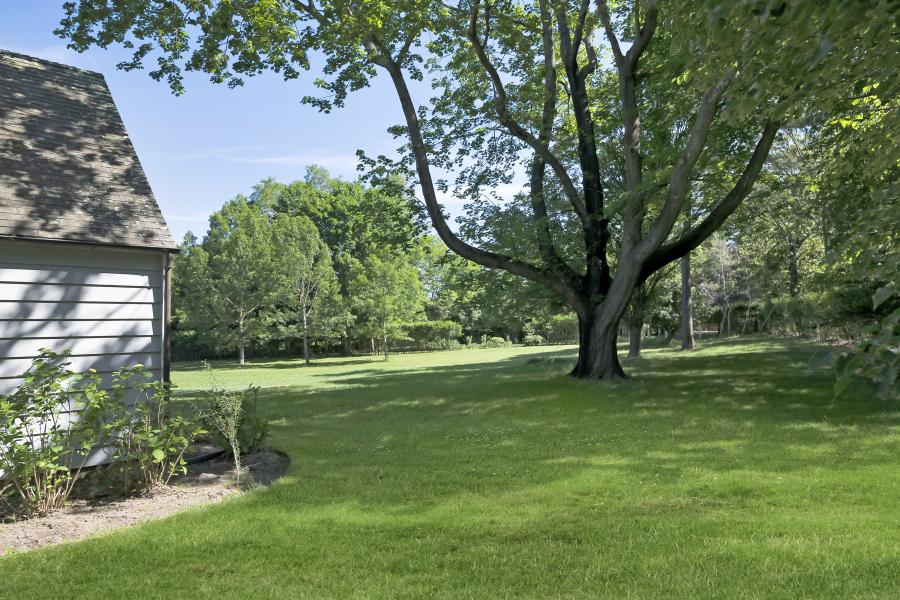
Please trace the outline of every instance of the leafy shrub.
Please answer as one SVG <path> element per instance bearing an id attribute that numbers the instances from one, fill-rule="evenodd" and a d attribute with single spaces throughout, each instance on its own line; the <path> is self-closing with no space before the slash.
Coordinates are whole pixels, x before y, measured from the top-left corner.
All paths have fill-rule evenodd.
<path id="1" fill-rule="evenodd" d="M 891 287 L 884 292 L 881 288 L 872 295 L 873 310 L 883 309 L 886 304 L 889 312 L 875 329 L 853 347 L 842 352 L 831 351 L 823 353 L 814 358 L 813 364 L 817 366 L 829 364 L 834 367 L 836 378 L 834 390 L 837 397 L 854 384 L 867 384 L 872 387 L 876 394 L 885 401 L 900 401 L 900 387 L 897 380 L 900 361 L 900 354 L 897 349 L 900 348 L 900 297 Z"/>
<path id="2" fill-rule="evenodd" d="M 489 337 L 482 345 L 483 348 L 502 348 L 511 346 L 511 342 L 508 341 L 501 337 Z"/>
<path id="3" fill-rule="evenodd" d="M 81 374 L 69 370 L 65 356 L 44 349 L 24 375 L 24 382 L 12 395 L 0 397 L 0 475 L 5 481 L 0 487 L 4 494 L 13 496 L 14 507 L 31 516 L 43 515 L 64 506 L 91 455 L 102 451 L 113 462 L 101 470 L 104 475 L 103 486 L 121 484 L 126 492 L 149 489 L 168 482 L 175 473 L 185 471 L 184 451 L 196 435 L 202 431 L 182 416 L 170 417 L 169 391 L 140 365 L 113 372 L 109 389 L 104 388 L 103 378 L 93 371 Z M 129 393 L 136 397 L 128 401 Z"/>
<path id="4" fill-rule="evenodd" d="M 898 385 L 898 348 L 900 348 L 900 309 L 897 309 L 884 319 L 878 331 L 869 339 L 864 340 L 852 349 L 840 354 L 835 361 L 837 380 L 835 386 L 835 392 L 837 396 L 855 382 L 860 381 L 869 383 L 880 398 L 889 401 L 900 401 L 900 385 Z"/>
<path id="5" fill-rule="evenodd" d="M 818 292 L 811 291 L 802 293 L 796 297 L 780 297 L 769 299 L 762 307 L 759 327 L 764 332 L 779 335 L 806 335 L 832 341 L 854 341 L 868 336 L 880 317 L 887 314 L 886 310 L 878 312 L 873 309 L 871 299 L 875 290 L 872 286 L 854 282 L 837 282 L 826 291 Z"/>
<path id="6" fill-rule="evenodd" d="M 538 346 L 544 344 L 545 340 L 542 336 L 535 334 L 531 334 L 524 337 L 522 341 L 525 346 Z"/>
<path id="7" fill-rule="evenodd" d="M 548 343 L 553 344 L 569 344 L 578 343 L 579 337 L 578 321 L 577 316 L 573 313 L 568 314 L 554 315 L 548 321 L 545 327 L 545 338 Z"/>
<path id="8" fill-rule="evenodd" d="M 200 409 L 202 421 L 220 446 L 229 450 L 234 459 L 236 471 L 239 475 L 241 468 L 240 456 L 252 452 L 261 446 L 268 434 L 268 422 L 258 411 L 258 386 L 250 386 L 244 391 L 228 391 L 216 381 L 211 367 L 207 362 L 206 367 L 211 377 L 212 385 L 203 395 L 203 404 Z"/>
<path id="9" fill-rule="evenodd" d="M 531 320 L 526 322 L 522 325 L 521 334 L 526 337 L 532 335 L 539 335 L 539 331 L 541 327 L 539 323 L 533 320 Z"/>
<path id="10" fill-rule="evenodd" d="M 202 427 L 181 415 L 173 415 L 170 395 L 163 383 L 153 380 L 149 372 L 140 365 L 113 372 L 111 389 L 105 399 L 107 417 L 105 427 L 112 439 L 112 479 L 120 480 L 125 492 L 150 491 L 158 486 L 167 484 L 175 474 L 186 472 L 185 450 L 199 434 L 205 433 Z M 132 405 L 126 400 L 128 390 L 137 393 Z"/>
<path id="11" fill-rule="evenodd" d="M 67 369 L 66 356 L 43 349 L 24 375 L 24 382 L 10 395 L 0 396 L 0 475 L 5 481 L 3 492 L 12 498 L 14 508 L 30 515 L 45 515 L 65 504 L 97 438 L 96 424 L 102 408 L 92 390 L 99 388 L 99 376 L 94 373 L 81 376 Z M 79 391 L 74 385 L 83 379 L 88 391 Z M 73 411 L 81 411 L 80 418 L 71 418 Z"/>
<path id="12" fill-rule="evenodd" d="M 241 450 L 238 433 L 242 419 L 243 405 L 243 394 L 236 392 L 230 392 L 223 390 L 213 390 L 209 395 L 209 403 L 203 413 L 203 419 L 209 429 L 217 437 L 220 444 L 231 452 L 235 465 L 235 470 L 239 480 L 241 468 Z"/>
<path id="13" fill-rule="evenodd" d="M 454 321 L 443 320 L 439 321 L 428 321 L 409 324 L 404 327 L 408 341 L 408 347 L 421 350 L 444 350 L 455 349 L 459 347 L 459 338 L 463 335 L 462 326 Z"/>

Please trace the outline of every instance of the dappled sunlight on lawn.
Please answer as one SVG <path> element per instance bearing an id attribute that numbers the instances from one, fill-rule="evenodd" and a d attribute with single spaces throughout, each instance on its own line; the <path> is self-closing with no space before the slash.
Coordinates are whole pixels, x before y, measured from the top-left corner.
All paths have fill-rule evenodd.
<path id="1" fill-rule="evenodd" d="M 120 569 L 137 578 L 143 543 L 166 548 L 172 572 L 182 574 L 211 563 L 251 574 L 284 567 L 310 586 L 323 586 L 329 596 L 352 596 L 354 587 L 343 575 L 349 565 L 368 576 L 405 579 L 411 573 L 428 574 L 438 587 L 447 584 L 442 569 L 463 570 L 467 578 L 452 580 L 470 598 L 483 589 L 505 589 L 549 568 L 552 584 L 531 583 L 538 596 L 549 597 L 574 572 L 590 587 L 609 581 L 624 593 L 636 580 L 654 596 L 664 593 L 671 578 L 702 586 L 713 569 L 721 595 L 741 596 L 750 580 L 773 586 L 816 584 L 826 567 L 851 597 L 862 572 L 882 590 L 887 566 L 900 562 L 895 502 L 900 490 L 898 471 L 900 412 L 863 397 L 834 400 L 827 378 L 804 367 L 817 348 L 801 342 L 756 339 L 716 341 L 691 354 L 667 348 L 649 350 L 641 360 L 624 361 L 632 379 L 614 384 L 574 380 L 566 375 L 576 355 L 574 347 L 508 348 L 394 356 L 390 359 L 329 359 L 310 368 L 295 360 L 219 368 L 217 378 L 230 388 L 262 383 L 261 409 L 271 417 L 272 445 L 293 457 L 289 474 L 271 487 L 208 510 L 83 546 L 78 552 L 57 551 L 52 569 L 67 569 L 94 555 L 129 556 Z M 177 369 L 175 378 L 185 399 L 207 384 L 202 371 Z M 254 549 L 230 561 L 230 547 Z M 34 568 L 36 559 L 23 558 L 22 568 Z"/>

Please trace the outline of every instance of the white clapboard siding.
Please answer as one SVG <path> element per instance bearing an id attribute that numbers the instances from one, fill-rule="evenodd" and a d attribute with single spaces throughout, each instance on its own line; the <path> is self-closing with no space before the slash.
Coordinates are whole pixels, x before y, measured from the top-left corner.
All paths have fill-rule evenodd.
<path id="1" fill-rule="evenodd" d="M 10 377 L 8 378 L 0 378 L 0 394 L 8 394 L 14 391 L 24 380 L 20 377 Z M 103 389 L 110 389 L 112 385 L 112 373 L 108 372 L 98 373 L 101 377 L 101 385 Z M 148 367 L 147 371 L 152 379 L 159 380 L 163 377 L 160 368 L 149 369 Z"/>
<path id="2" fill-rule="evenodd" d="M 96 269 L 72 267 L 49 268 L 12 267 L 7 263 L 0 263 L 0 283 L 32 283 L 66 285 L 90 285 L 151 288 L 161 286 L 162 273 L 146 271 L 97 273 Z"/>
<path id="3" fill-rule="evenodd" d="M 10 267 L 18 267 L 29 266 L 36 269 L 60 269 L 70 267 L 89 269 L 95 269 L 101 272 L 123 272 L 132 273 L 146 271 L 161 271 L 161 252 L 143 249 L 121 248 L 109 246 L 87 246 L 18 240 L 1 240 L 0 245 L 0 264 Z"/>
<path id="4" fill-rule="evenodd" d="M 68 351 L 74 356 L 90 355 L 158 352 L 162 350 L 160 336 L 124 336 L 122 337 L 71 338 L 38 338 L 0 339 L 0 360 L 23 358 L 31 358 L 39 354 L 42 348 L 47 348 L 55 352 Z"/>
<path id="5" fill-rule="evenodd" d="M 130 320 L 151 319 L 158 323 L 161 322 L 162 313 L 161 304 L 157 303 L 149 306 L 144 304 L 94 303 L 66 302 L 42 302 L 0 301 L 0 334 L 4 327 L 13 326 L 4 322 L 10 320 L 28 321 L 57 320 Z"/>
<path id="6" fill-rule="evenodd" d="M 152 304 L 158 297 L 159 288 L 144 288 L 109 286 L 92 286 L 26 283 L 0 283 L 0 301 L 18 301 L 67 302 L 90 303 L 94 302 L 111 303 L 143 303 Z"/>
<path id="7" fill-rule="evenodd" d="M 97 355 L 71 356 L 69 369 L 75 371 L 85 371 L 92 368 L 102 372 L 114 371 L 120 368 L 141 364 L 152 369 L 161 368 L 161 353 L 156 352 L 141 354 Z M 6 359 L 0 360 L 0 378 L 18 378 L 31 367 L 32 359 L 23 359 Z"/>
<path id="8" fill-rule="evenodd" d="M 0 321 L 0 343 L 6 339 L 37 338 L 41 339 L 64 338 L 100 337 L 142 336 L 161 335 L 161 322 L 148 319 L 123 321 L 115 320 L 12 320 Z"/>
<path id="9" fill-rule="evenodd" d="M 163 340 L 163 253 L 159 251 L 18 240 L 2 240 L 0 244 L 0 393 L 7 393 L 21 382 L 21 377 L 41 348 L 49 348 L 55 352 L 72 351 L 70 370 L 81 371 L 92 369 L 104 373 L 140 363 L 161 375 Z"/>

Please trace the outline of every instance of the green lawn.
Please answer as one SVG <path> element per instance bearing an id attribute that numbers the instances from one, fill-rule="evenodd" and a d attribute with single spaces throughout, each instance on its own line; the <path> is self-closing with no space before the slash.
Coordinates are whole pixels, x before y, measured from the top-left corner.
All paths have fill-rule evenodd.
<path id="1" fill-rule="evenodd" d="M 900 413 L 863 396 L 833 402 L 828 374 L 808 374 L 806 365 L 814 346 L 756 339 L 748 342 L 713 343 L 692 354 L 659 349 L 625 366 L 637 376 L 617 386 L 576 381 L 564 376 L 575 354 L 572 348 L 523 348 L 398 355 L 386 363 L 376 359 L 333 359 L 309 368 L 289 361 L 220 366 L 219 379 L 230 386 L 263 385 L 264 409 L 273 417 L 271 445 L 288 452 L 293 461 L 289 475 L 271 488 L 211 507 L 80 543 L 15 556 L 0 561 L 0 598 L 99 598 L 618 598 L 897 598 L 900 587 Z M 183 365 L 174 376 L 183 393 L 208 382 L 198 365 Z"/>

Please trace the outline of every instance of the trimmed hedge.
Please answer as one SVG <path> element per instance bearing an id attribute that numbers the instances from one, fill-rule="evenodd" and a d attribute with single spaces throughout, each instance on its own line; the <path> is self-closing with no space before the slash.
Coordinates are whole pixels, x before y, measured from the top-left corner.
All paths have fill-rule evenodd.
<path id="1" fill-rule="evenodd" d="M 458 322 L 443 320 L 441 321 L 427 321 L 407 324 L 403 327 L 407 339 L 394 341 L 395 349 L 402 350 L 448 350 L 455 349 L 460 347 L 459 339 L 463 333 L 462 327 Z"/>

